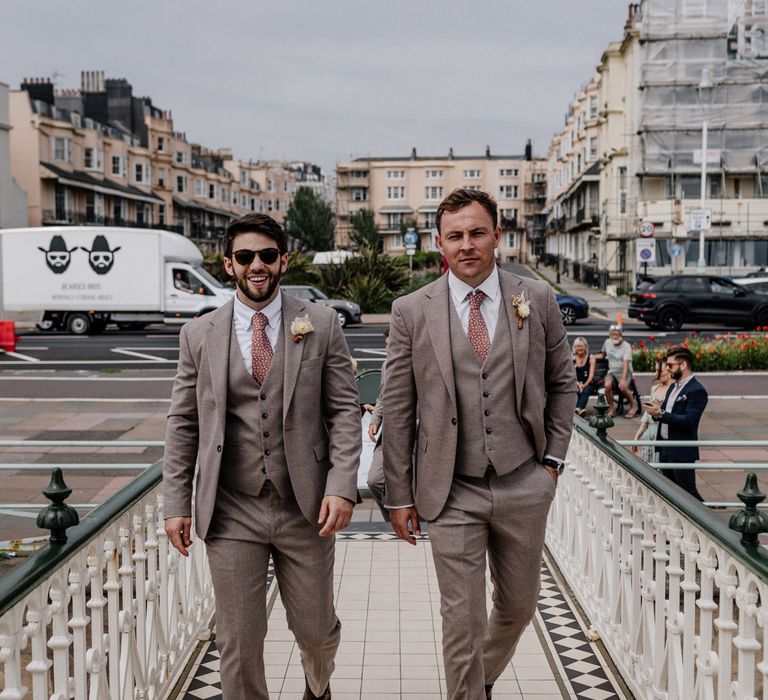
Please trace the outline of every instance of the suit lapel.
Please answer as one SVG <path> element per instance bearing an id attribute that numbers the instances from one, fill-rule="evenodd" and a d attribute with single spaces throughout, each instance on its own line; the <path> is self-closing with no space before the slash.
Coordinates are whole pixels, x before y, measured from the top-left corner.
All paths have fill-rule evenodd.
<path id="1" fill-rule="evenodd" d="M 304 301 L 281 292 L 282 296 L 282 332 L 285 358 L 284 369 L 283 396 L 283 420 L 286 417 L 295 387 L 307 339 L 297 343 L 293 341 L 290 328 L 295 318 L 306 314 L 306 306 Z"/>
<path id="2" fill-rule="evenodd" d="M 449 315 L 453 309 L 448 284 L 448 277 L 447 273 L 442 276 L 439 285 L 433 295 L 427 298 L 423 306 L 424 315 L 427 329 L 442 376 L 454 407 L 456 407 L 455 384 L 451 351 Z"/>
<path id="3" fill-rule="evenodd" d="M 218 310 L 211 313 L 206 345 L 212 388 L 216 403 L 218 419 L 223 423 L 226 412 L 227 390 L 229 367 L 229 355 L 230 337 L 232 332 L 234 301 L 230 300 Z"/>
<path id="4" fill-rule="evenodd" d="M 529 339 L 530 317 L 524 321 L 522 329 L 518 328 L 518 321 L 512 301 L 514 296 L 526 291 L 518 278 L 508 277 L 501 270 L 499 274 L 500 282 L 500 291 L 502 295 L 503 303 L 502 308 L 505 308 L 512 338 L 512 358 L 515 383 L 516 404 L 518 415 L 522 415 L 522 399 L 526 376 L 527 361 L 529 350 Z M 530 300 L 529 294 L 526 292 L 526 298 Z"/>

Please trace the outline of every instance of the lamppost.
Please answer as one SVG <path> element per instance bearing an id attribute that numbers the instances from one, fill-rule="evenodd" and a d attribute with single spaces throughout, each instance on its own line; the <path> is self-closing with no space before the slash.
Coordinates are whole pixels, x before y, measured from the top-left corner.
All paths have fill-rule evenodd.
<path id="1" fill-rule="evenodd" d="M 700 101 L 702 108 L 703 119 L 702 126 L 701 159 L 700 208 L 703 217 L 703 210 L 705 209 L 706 201 L 708 133 L 708 127 L 707 112 L 703 98 L 705 90 L 709 90 L 713 87 L 711 77 L 711 68 L 705 67 L 702 71 L 702 77 L 698 87 Z M 705 241 L 705 228 L 702 226 L 699 230 L 699 254 L 697 268 L 699 273 L 703 274 L 706 270 Z"/>

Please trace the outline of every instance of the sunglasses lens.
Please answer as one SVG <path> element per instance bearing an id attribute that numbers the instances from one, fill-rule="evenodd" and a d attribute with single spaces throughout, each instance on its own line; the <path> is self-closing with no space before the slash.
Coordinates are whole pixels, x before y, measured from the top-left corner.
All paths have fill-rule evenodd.
<path id="1" fill-rule="evenodd" d="M 263 263 L 269 265 L 274 263 L 278 259 L 279 255 L 279 250 L 275 248 L 262 249 L 262 250 L 258 252 L 259 256 Z"/>
<path id="2" fill-rule="evenodd" d="M 255 251 L 244 249 L 233 252 L 233 256 L 238 264 L 245 266 L 250 265 L 253 261 L 256 255 Z"/>

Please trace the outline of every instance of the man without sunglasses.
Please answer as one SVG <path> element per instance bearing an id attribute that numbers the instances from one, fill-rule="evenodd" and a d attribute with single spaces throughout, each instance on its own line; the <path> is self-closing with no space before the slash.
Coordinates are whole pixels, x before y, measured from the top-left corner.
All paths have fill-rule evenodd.
<path id="1" fill-rule="evenodd" d="M 164 458 L 164 511 L 166 532 L 174 547 L 186 557 L 191 543 L 192 494 L 196 461 L 199 465 L 195 496 L 196 533 L 206 544 L 217 602 L 216 621 L 224 700 L 259 700 L 268 698 L 263 659 L 263 644 L 267 629 L 266 592 L 267 565 L 271 554 L 289 625 L 299 645 L 306 681 L 305 699 L 331 697 L 329 681 L 340 636 L 340 624 L 333 605 L 334 534 L 348 525 L 356 499 L 357 470 L 361 448 L 359 407 L 351 359 L 335 311 L 281 293 L 279 281 L 288 264 L 286 237 L 278 222 L 263 214 L 251 214 L 230 223 L 225 236 L 224 266 L 237 284 L 236 298 L 219 309 L 184 326 L 180 336 L 180 356 L 169 415 Z M 295 319 L 308 318 L 300 334 L 290 329 Z"/>

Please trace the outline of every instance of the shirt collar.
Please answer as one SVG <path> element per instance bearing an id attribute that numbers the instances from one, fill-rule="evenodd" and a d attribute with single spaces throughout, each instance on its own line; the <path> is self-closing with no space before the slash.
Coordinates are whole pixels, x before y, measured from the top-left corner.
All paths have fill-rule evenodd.
<path id="1" fill-rule="evenodd" d="M 682 390 L 687 383 L 692 379 L 694 375 L 692 374 L 687 377 L 683 379 L 680 380 L 676 385 L 678 392 Z"/>
<path id="2" fill-rule="evenodd" d="M 476 290 L 482 291 L 490 301 L 495 301 L 500 291 L 498 268 L 495 264 L 491 272 L 482 283 L 475 288 L 472 287 L 460 279 L 449 270 L 448 275 L 448 286 L 455 304 L 457 305 L 465 301 L 468 294 Z"/>
<path id="3" fill-rule="evenodd" d="M 250 330 L 252 326 L 252 319 L 256 311 L 241 301 L 235 293 L 234 302 L 234 317 L 238 325 L 245 330 Z M 282 292 L 279 292 L 273 301 L 266 306 L 261 311 L 267 318 L 268 325 L 272 328 L 277 328 L 280 324 L 282 313 Z"/>

